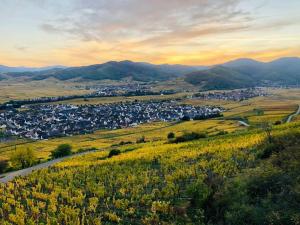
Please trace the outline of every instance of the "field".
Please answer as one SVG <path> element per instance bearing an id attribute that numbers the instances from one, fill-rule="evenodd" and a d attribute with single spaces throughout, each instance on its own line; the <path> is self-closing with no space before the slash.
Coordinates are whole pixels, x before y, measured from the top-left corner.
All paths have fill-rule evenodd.
<path id="1" fill-rule="evenodd" d="M 146 140 L 151 142 L 161 140 L 165 140 L 169 132 L 173 132 L 177 135 L 190 131 L 201 132 L 207 132 L 211 134 L 224 130 L 231 132 L 237 129 L 242 129 L 236 121 L 212 120 L 208 120 L 206 121 L 194 121 L 179 123 L 166 123 L 158 122 L 150 124 L 144 124 L 137 127 L 128 128 L 116 130 L 103 130 L 97 131 L 93 134 L 82 135 L 37 141 L 25 140 L 19 139 L 19 140 L 0 143 L 0 158 L 4 159 L 8 159 L 13 151 L 16 149 L 25 149 L 29 148 L 36 152 L 37 157 L 41 159 L 45 159 L 49 157 L 50 152 L 60 144 L 67 143 L 72 145 L 75 152 L 79 149 L 85 149 L 94 147 L 99 149 L 109 147 L 114 144 L 118 144 L 122 141 L 129 141 L 133 142 L 145 135 Z"/>
<path id="2" fill-rule="evenodd" d="M 51 97 L 67 95 L 85 94 L 91 92 L 81 89 L 75 88 L 76 83 L 72 82 L 64 82 L 53 79 L 49 79 L 45 81 L 16 81 L 0 81 L 0 103 L 6 102 L 12 100 L 19 100 L 40 97 Z"/>
<path id="3" fill-rule="evenodd" d="M 218 105 L 222 106 L 227 110 L 224 114 L 224 116 L 230 119 L 234 119 L 247 121 L 251 125 L 257 126 L 265 122 L 271 122 L 273 123 L 277 121 L 284 122 L 290 114 L 294 113 L 298 108 L 299 103 L 300 104 L 300 89 L 268 89 L 269 96 L 262 97 L 258 97 L 247 100 L 240 102 L 217 100 L 209 100 L 209 101 L 193 99 L 187 99 L 182 102 L 187 104 L 204 105 Z"/>
<path id="4" fill-rule="evenodd" d="M 89 105 L 96 104 L 104 104 L 122 102 L 140 100 L 138 101 L 157 100 L 166 100 L 180 98 L 186 97 L 187 93 L 175 93 L 177 94 L 165 95 L 159 95 L 143 96 L 123 97 L 124 96 L 110 97 L 101 97 L 97 98 L 81 99 L 83 98 L 55 102 L 50 104 L 67 104 L 82 105 L 91 104 Z"/>

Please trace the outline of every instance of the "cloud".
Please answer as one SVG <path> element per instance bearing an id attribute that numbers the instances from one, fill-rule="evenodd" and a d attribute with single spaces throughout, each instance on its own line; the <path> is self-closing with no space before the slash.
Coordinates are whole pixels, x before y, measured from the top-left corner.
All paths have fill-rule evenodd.
<path id="1" fill-rule="evenodd" d="M 190 38 L 194 38 L 204 36 L 211 34 L 219 34 L 223 31 L 243 29 L 243 25 L 239 24 L 249 20 L 249 13 L 243 11 L 238 8 L 240 0 L 184 0 L 171 0 L 167 1 L 155 0 L 121 0 L 107 1 L 101 0 L 97 1 L 91 0 L 75 0 L 68 13 L 63 13 L 56 18 L 41 25 L 41 27 L 44 31 L 52 33 L 63 33 L 85 41 L 95 41 L 99 42 L 104 41 L 116 42 L 137 40 L 138 41 L 149 40 L 146 42 L 163 40 L 167 38 L 174 37 L 178 34 L 178 40 L 180 36 Z M 224 25 L 227 29 L 221 29 Z"/>
<path id="2" fill-rule="evenodd" d="M 15 49 L 22 52 L 26 52 L 28 49 L 28 47 L 19 45 L 17 45 L 16 44 Z"/>
<path id="3" fill-rule="evenodd" d="M 85 65 L 113 60 L 121 60 L 128 59 L 136 61 L 146 61 L 156 63 L 211 64 L 224 60 L 239 57 L 252 57 L 271 58 L 280 54 L 284 56 L 288 54 L 300 55 L 299 48 L 299 14 L 296 9 L 300 1 L 294 0 L 286 4 L 279 0 L 163 0 L 29 0 L 25 1 L 13 0 L 3 0 L 0 10 L 0 31 L 5 35 L 1 36 L 1 54 L 7 56 L 0 59 L 5 62 L 15 59 L 15 63 L 38 64 L 42 65 L 49 64 Z M 28 50 L 26 46 L 30 46 L 30 55 Z M 281 50 L 288 49 L 288 53 Z"/>

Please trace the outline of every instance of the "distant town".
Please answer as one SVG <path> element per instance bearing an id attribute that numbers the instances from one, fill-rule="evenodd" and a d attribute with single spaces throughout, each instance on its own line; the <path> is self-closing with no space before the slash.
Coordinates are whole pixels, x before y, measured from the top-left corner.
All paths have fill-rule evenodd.
<path id="1" fill-rule="evenodd" d="M 110 97 L 122 96 L 127 97 L 131 96 L 162 95 L 168 95 L 176 93 L 172 90 L 157 91 L 153 91 L 148 87 L 135 83 L 131 84 L 121 85 L 112 85 L 102 86 L 98 85 L 86 86 L 76 86 L 77 89 L 91 90 L 92 92 L 87 94 L 81 95 L 71 95 L 52 97 L 42 97 L 29 99 L 19 100 L 13 100 L 0 104 L 0 110 L 5 110 L 13 108 L 19 108 L 26 105 L 35 104 L 40 104 L 54 102 L 63 101 L 82 98 L 88 101 L 89 98 Z"/>
<path id="2" fill-rule="evenodd" d="M 202 119 L 220 116 L 224 109 L 217 106 L 202 106 L 180 105 L 173 101 L 154 101 L 140 102 L 137 101 L 133 102 L 119 103 L 96 105 L 84 105 L 78 106 L 67 104 L 49 105 L 31 105 L 25 110 L 10 109 L 0 113 L 0 126 L 4 129 L 6 134 L 32 139 L 47 139 L 53 137 L 90 133 L 98 129 L 116 129 L 126 127 L 135 126 L 142 123 L 157 121 L 176 121 L 184 119 Z"/>
<path id="3" fill-rule="evenodd" d="M 241 101 L 256 97 L 263 96 L 267 96 L 267 92 L 263 90 L 265 89 L 259 88 L 251 88 L 247 89 L 244 89 L 228 91 L 217 91 L 213 92 L 197 93 L 193 95 L 193 98 L 208 100 L 213 99 L 222 100 Z"/>

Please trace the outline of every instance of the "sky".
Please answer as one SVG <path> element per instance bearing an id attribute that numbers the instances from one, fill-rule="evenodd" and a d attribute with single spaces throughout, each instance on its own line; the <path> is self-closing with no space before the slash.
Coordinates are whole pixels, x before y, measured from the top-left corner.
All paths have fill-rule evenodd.
<path id="1" fill-rule="evenodd" d="M 0 64 L 11 66 L 32 66 L 37 67 L 53 65 L 80 66 L 101 63 L 112 60 L 116 61 L 127 60 L 148 62 L 158 64 L 212 65 L 239 58 L 251 58 L 262 61 L 270 61 L 279 57 L 300 56 L 300 0 L 150 0 L 0 0 Z"/>

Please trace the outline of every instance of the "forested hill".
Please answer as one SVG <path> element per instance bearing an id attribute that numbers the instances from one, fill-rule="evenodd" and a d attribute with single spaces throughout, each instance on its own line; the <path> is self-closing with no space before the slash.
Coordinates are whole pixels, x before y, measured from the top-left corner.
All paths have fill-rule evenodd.
<path id="1" fill-rule="evenodd" d="M 250 59 L 240 59 L 226 63 L 220 66 L 216 66 L 209 69 L 208 70 L 193 72 L 185 76 L 185 81 L 192 84 L 208 90 L 213 89 L 224 89 L 243 88 L 258 85 L 278 84 L 279 85 L 296 85 L 300 83 L 300 58 L 283 58 L 267 63 L 260 62 Z"/>
<path id="2" fill-rule="evenodd" d="M 222 66 L 216 66 L 211 69 L 203 71 L 199 71 L 188 74 L 185 77 L 185 81 L 194 85 L 198 86 L 202 89 L 206 90 L 219 89 L 227 89 L 242 88 L 254 86 L 256 82 L 249 77 L 245 76 L 241 73 L 233 69 Z"/>
<path id="3" fill-rule="evenodd" d="M 52 77 L 56 78 L 60 80 L 80 79 L 89 80 L 101 80 L 105 79 L 116 80 L 120 80 L 125 78 L 129 78 L 138 81 L 156 81 L 173 79 L 188 73 L 206 68 L 207 67 L 203 67 L 176 65 L 171 65 L 167 64 L 157 65 L 146 63 L 127 61 L 115 62 L 117 61 L 111 61 L 106 63 L 87 66 L 77 67 L 72 67 L 63 69 L 34 72 L 12 73 L 8 74 L 11 76 L 21 76 L 28 77 L 34 80 L 39 80 L 46 79 Z"/>
<path id="4" fill-rule="evenodd" d="M 87 80 L 99 80 L 108 79 L 113 80 L 130 79 L 138 81 L 164 81 L 178 78 L 182 78 L 189 83 L 199 86 L 205 89 L 221 89 L 249 87 L 254 85 L 269 84 L 292 85 L 300 83 L 300 58 L 295 57 L 293 58 L 283 58 L 267 63 L 257 61 L 250 59 L 240 59 L 232 61 L 219 65 L 210 67 L 202 66 L 196 66 L 174 65 L 166 64 L 158 65 L 147 63 L 127 61 L 111 61 L 106 63 L 87 66 L 65 68 L 57 67 L 40 70 L 26 70 L 22 72 L 6 72 L 0 70 L 0 79 L 20 77 L 25 77 L 31 80 L 41 80 L 53 77 L 60 80 L 68 80 L 72 79 Z"/>

